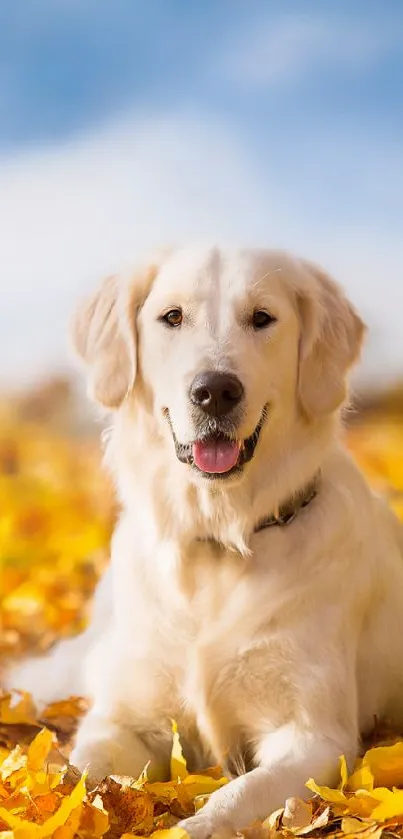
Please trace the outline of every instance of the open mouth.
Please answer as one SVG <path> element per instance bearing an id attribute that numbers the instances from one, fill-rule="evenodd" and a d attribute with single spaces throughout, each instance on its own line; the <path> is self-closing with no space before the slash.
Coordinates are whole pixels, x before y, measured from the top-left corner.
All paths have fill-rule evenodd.
<path id="1" fill-rule="evenodd" d="M 264 406 L 261 417 L 253 433 L 247 438 L 243 440 L 238 440 L 226 434 L 217 433 L 204 435 L 189 444 L 183 444 L 178 441 L 174 432 L 168 410 L 166 414 L 170 426 L 175 446 L 176 453 L 178 460 L 191 466 L 207 478 L 214 479 L 226 478 L 241 470 L 247 462 L 253 458 L 260 434 L 266 418 L 268 406 Z"/>

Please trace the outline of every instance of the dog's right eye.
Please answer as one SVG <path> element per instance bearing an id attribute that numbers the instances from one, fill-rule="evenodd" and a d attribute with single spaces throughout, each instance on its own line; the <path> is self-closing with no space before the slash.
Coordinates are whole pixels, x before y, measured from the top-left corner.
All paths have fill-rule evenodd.
<path id="1" fill-rule="evenodd" d="M 179 327 L 182 323 L 183 319 L 183 315 L 181 309 L 171 309 L 159 319 L 169 326 L 173 328 Z"/>

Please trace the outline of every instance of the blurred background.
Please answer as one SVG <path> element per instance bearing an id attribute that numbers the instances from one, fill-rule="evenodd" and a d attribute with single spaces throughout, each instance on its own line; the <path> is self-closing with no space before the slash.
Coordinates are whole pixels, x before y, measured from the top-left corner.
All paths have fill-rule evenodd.
<path id="1" fill-rule="evenodd" d="M 403 513 L 403 324 L 403 1 L 399 0 L 160 0 L 15 0 L 0 5 L 0 621 L 0 648 L 13 654 L 32 646 L 43 647 L 86 622 L 85 602 L 107 557 L 107 542 L 114 511 L 109 486 L 99 469 L 98 427 L 87 424 L 85 401 L 77 398 L 67 342 L 67 322 L 79 296 L 93 288 L 104 274 L 127 267 L 148 247 L 199 240 L 284 247 L 322 263 L 344 286 L 371 328 L 363 362 L 355 381 L 358 398 L 346 439 L 373 483 Z"/>

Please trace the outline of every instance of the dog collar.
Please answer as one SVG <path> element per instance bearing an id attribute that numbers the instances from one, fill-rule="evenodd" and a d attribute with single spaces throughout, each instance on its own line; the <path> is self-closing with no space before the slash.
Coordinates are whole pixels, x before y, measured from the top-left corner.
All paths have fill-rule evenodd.
<path id="1" fill-rule="evenodd" d="M 258 533 L 267 528 L 275 526 L 284 527 L 291 523 L 297 516 L 301 510 L 309 505 L 317 495 L 320 473 L 318 472 L 310 482 L 306 486 L 296 493 L 284 504 L 279 506 L 277 510 L 271 515 L 265 518 L 260 519 L 253 529 L 253 533 Z M 202 542 L 212 542 L 221 545 L 219 541 L 213 537 L 197 537 L 195 541 Z"/>
<path id="2" fill-rule="evenodd" d="M 318 473 L 308 485 L 307 485 L 284 504 L 279 506 L 277 510 L 271 515 L 260 520 L 254 528 L 254 533 L 257 533 L 264 529 L 274 526 L 284 527 L 292 522 L 303 508 L 307 507 L 316 496 L 318 491 L 318 486 L 319 476 Z"/>

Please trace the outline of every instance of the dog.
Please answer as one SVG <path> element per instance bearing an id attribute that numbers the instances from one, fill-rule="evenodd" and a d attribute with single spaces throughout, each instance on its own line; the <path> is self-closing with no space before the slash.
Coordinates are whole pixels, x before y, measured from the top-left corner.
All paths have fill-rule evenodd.
<path id="1" fill-rule="evenodd" d="M 237 831 L 283 805 L 287 796 L 305 796 L 308 777 L 328 786 L 337 783 L 339 755 L 344 754 L 351 767 L 359 751 L 360 737 L 372 728 L 375 717 L 403 723 L 403 528 L 385 502 L 374 494 L 342 444 L 342 412 L 348 397 L 347 375 L 358 359 L 366 327 L 338 285 L 317 265 L 279 251 L 190 247 L 166 252 L 128 276 L 106 278 L 98 292 L 80 306 L 72 326 L 73 344 L 87 371 L 90 396 L 112 416 L 106 443 L 106 462 L 115 479 L 122 510 L 112 539 L 111 564 L 96 593 L 92 623 L 83 635 L 62 643 L 43 659 L 25 663 L 9 674 L 8 684 L 29 689 L 40 702 L 75 693 L 86 694 L 93 704 L 80 725 L 71 761 L 82 770 L 87 764 L 94 780 L 115 773 L 138 776 L 149 760 L 151 778 L 164 778 L 169 772 L 172 718 L 177 720 L 190 771 L 220 762 L 231 782 L 214 793 L 198 813 L 180 824 L 193 839 Z"/>

